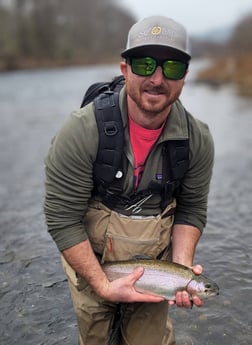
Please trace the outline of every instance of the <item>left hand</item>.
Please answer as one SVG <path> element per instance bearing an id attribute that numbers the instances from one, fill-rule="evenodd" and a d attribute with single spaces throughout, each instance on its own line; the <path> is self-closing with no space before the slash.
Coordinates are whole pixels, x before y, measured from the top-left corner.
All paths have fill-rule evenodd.
<path id="1" fill-rule="evenodd" d="M 188 295 L 187 291 L 179 291 L 178 293 L 177 291 L 176 297 L 174 301 L 169 301 L 169 304 L 172 305 L 176 304 L 178 307 L 191 308 L 195 305 L 200 308 L 203 304 L 203 302 L 199 297 L 195 296 L 194 295 L 191 301 L 189 294 Z M 202 273 L 203 271 L 203 267 L 200 265 L 194 265 L 196 266 L 192 266 L 191 268 L 196 275 L 198 275 Z"/>

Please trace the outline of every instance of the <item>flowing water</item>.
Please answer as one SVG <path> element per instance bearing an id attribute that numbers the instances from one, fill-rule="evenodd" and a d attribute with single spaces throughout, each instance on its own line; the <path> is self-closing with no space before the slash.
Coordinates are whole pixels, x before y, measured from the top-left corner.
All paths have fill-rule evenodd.
<path id="1" fill-rule="evenodd" d="M 87 67 L 33 71 L 24 71 L 0 74 L 0 229 L 1 233 L 0 250 L 0 345 L 18 345 L 72 345 L 77 344 L 77 329 L 66 280 L 61 267 L 56 247 L 47 233 L 43 214 L 44 172 L 43 159 L 48 149 L 51 138 L 67 117 L 72 109 L 78 108 L 84 92 L 90 83 L 101 80 L 106 80 L 119 73 L 119 68 L 112 66 Z M 214 172 L 209 200 L 208 223 L 197 250 L 195 262 L 203 264 L 206 274 L 220 285 L 220 296 L 206 301 L 204 307 L 187 310 L 172 307 L 170 311 L 176 331 L 178 345 L 252 345 L 251 314 L 251 255 L 252 247 L 251 238 L 252 210 L 252 156 L 251 152 L 252 138 L 252 101 L 240 98 L 232 87 L 213 88 L 193 83 L 193 76 L 199 66 L 197 62 L 192 65 L 191 76 L 186 84 L 181 98 L 185 106 L 197 117 L 208 123 L 215 141 L 216 153 Z"/>

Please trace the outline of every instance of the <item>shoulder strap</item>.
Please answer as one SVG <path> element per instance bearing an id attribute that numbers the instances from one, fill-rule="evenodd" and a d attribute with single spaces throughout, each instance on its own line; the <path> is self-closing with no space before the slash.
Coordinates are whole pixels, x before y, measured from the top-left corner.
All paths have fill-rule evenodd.
<path id="1" fill-rule="evenodd" d="M 178 140 L 168 141 L 164 143 L 164 168 L 163 175 L 166 181 L 177 181 L 181 180 L 188 169 L 189 163 L 189 138 L 184 140 Z"/>
<path id="2" fill-rule="evenodd" d="M 124 75 L 120 75 L 115 77 L 112 81 L 100 82 L 95 83 L 89 86 L 89 87 L 85 93 L 81 104 L 81 108 L 83 107 L 92 101 L 98 96 L 103 93 L 107 91 L 112 91 L 117 92 L 119 93 L 125 82 Z"/>
<path id="3" fill-rule="evenodd" d="M 99 135 L 99 140 L 97 156 L 94 165 L 94 178 L 96 182 L 98 190 L 102 191 L 107 188 L 114 179 L 120 165 L 123 150 L 124 136 L 123 127 L 119 105 L 119 93 L 106 91 L 108 92 L 103 93 L 94 99 L 95 113 Z"/>
<path id="4" fill-rule="evenodd" d="M 180 181 L 184 176 L 189 166 L 189 123 L 188 114 L 185 108 L 184 113 L 187 125 L 188 138 L 179 140 L 170 140 L 165 142 L 163 150 L 164 150 L 164 163 L 165 171 L 162 173 L 165 174 L 165 181 Z"/>
<path id="5" fill-rule="evenodd" d="M 124 133 L 119 103 L 119 92 L 106 91 L 94 99 L 95 113 L 99 136 L 99 141 L 97 155 L 94 165 L 94 173 L 95 189 L 103 195 L 105 204 L 112 206 L 117 202 L 124 202 L 121 197 L 122 185 L 121 179 L 115 179 L 117 173 L 122 166 L 122 157 L 124 142 Z M 178 192 L 180 184 L 189 166 L 189 138 L 182 140 L 170 140 L 165 142 L 163 146 L 163 185 L 158 187 L 157 192 L 162 193 L 162 210 L 169 203 L 174 195 Z M 150 190 L 156 191 L 156 184 L 151 182 Z M 187 128 L 189 125 L 187 112 L 185 111 L 187 123 Z"/>
<path id="6" fill-rule="evenodd" d="M 165 142 L 163 148 L 163 173 L 162 171 L 163 179 L 163 185 L 162 198 L 163 208 L 165 208 L 172 198 L 178 194 L 181 182 L 183 178 L 189 167 L 189 136 L 187 139 L 179 140 L 170 140 Z M 185 115 L 187 124 L 188 132 L 189 134 L 189 127 L 188 114 L 185 109 Z"/>

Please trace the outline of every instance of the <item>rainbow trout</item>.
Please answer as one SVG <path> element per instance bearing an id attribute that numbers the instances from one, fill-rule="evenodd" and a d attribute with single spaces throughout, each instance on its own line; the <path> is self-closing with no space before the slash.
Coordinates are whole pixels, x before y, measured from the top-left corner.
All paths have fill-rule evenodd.
<path id="1" fill-rule="evenodd" d="M 219 294 L 219 288 L 216 283 L 203 275 L 195 275 L 191 269 L 182 265 L 158 260 L 141 260 L 121 261 L 106 263 L 102 265 L 104 271 L 110 281 L 124 277 L 132 272 L 135 268 L 140 266 L 144 267 L 144 275 L 135 283 L 135 287 L 138 292 L 147 292 L 152 294 L 161 296 L 168 300 L 174 300 L 175 298 L 176 292 L 186 290 L 191 297 L 196 295 L 201 298 L 205 298 Z"/>

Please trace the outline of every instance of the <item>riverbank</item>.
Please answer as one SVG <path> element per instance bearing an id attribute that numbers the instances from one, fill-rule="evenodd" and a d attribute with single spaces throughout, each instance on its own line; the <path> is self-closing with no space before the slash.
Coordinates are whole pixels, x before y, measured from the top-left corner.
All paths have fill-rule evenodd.
<path id="1" fill-rule="evenodd" d="M 196 79 L 197 81 L 211 84 L 214 86 L 233 83 L 237 86 L 238 93 L 243 96 L 250 97 L 252 98 L 252 54 L 248 54 L 235 57 L 226 57 L 214 59 L 212 64 L 207 68 L 199 72 Z"/>
<path id="2" fill-rule="evenodd" d="M 77 67 L 82 67 L 90 65 L 111 64 L 119 63 L 119 58 L 115 56 L 106 56 L 100 57 L 98 56 L 91 58 L 85 57 L 77 59 L 48 59 L 44 58 L 40 59 L 30 58 L 19 58 L 9 57 L 8 59 L 0 60 L 0 72 L 5 72 L 23 70 L 48 69 L 76 66 Z"/>
<path id="3" fill-rule="evenodd" d="M 236 85 L 239 95 L 252 98 L 252 53 L 235 57 L 231 57 L 213 58 L 210 66 L 205 69 L 199 71 L 196 77 L 196 81 L 199 82 L 207 83 L 214 86 L 220 86 L 224 84 L 232 84 Z M 73 61 L 74 60 L 51 60 L 43 59 L 39 60 L 33 59 L 26 59 L 14 60 L 10 59 L 4 63 L 0 61 L 0 71 L 2 72 L 6 71 L 44 69 L 63 67 L 77 66 L 81 67 L 96 64 L 99 65 L 102 63 L 111 64 L 119 64 L 119 59 L 115 57 L 110 58 L 106 57 L 103 62 L 96 58 L 96 60 L 85 60 L 81 59 Z"/>

